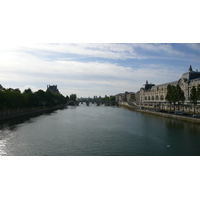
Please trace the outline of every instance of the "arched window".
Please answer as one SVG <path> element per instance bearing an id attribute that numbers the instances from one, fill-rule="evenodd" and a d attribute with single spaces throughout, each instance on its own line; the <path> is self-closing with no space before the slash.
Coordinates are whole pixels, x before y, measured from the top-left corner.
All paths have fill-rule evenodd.
<path id="1" fill-rule="evenodd" d="M 150 96 L 148 96 L 148 100 L 150 100 Z"/>
<path id="2" fill-rule="evenodd" d="M 152 100 L 154 100 L 154 96 L 152 96 Z"/>
<path id="3" fill-rule="evenodd" d="M 162 94 L 160 97 L 160 100 L 164 100 L 164 96 Z"/>
<path id="4" fill-rule="evenodd" d="M 145 100 L 147 100 L 147 96 L 145 96 Z"/>
<path id="5" fill-rule="evenodd" d="M 156 99 L 157 100 L 159 100 L 159 96 L 157 94 Z"/>

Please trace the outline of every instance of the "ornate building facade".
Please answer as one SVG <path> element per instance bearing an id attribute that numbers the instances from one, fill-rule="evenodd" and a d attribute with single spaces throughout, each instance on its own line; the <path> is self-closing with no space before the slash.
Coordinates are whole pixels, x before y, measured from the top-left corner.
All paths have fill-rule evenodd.
<path id="1" fill-rule="evenodd" d="M 158 85 L 152 84 L 147 81 L 146 82 L 140 90 L 140 103 L 147 103 L 151 104 L 156 103 L 167 103 L 166 99 L 165 99 L 167 92 L 167 86 L 170 84 L 175 86 L 178 84 L 184 92 L 185 100 L 185 102 L 189 102 L 190 93 L 191 89 L 193 86 L 197 87 L 200 83 L 200 72 L 197 71 L 199 70 L 193 71 L 191 64 L 188 70 L 188 71 L 189 72 L 184 73 L 179 80 L 171 82 Z"/>

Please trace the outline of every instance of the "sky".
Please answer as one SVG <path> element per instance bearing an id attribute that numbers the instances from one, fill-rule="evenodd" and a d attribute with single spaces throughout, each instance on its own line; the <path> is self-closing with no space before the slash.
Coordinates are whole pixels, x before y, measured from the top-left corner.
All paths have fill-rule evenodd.
<path id="1" fill-rule="evenodd" d="M 25 88 L 30 88 L 34 91 L 41 89 L 46 91 L 47 85 L 57 85 L 60 92 L 65 96 L 74 93 L 79 97 L 87 97 L 113 95 L 127 91 L 130 92 L 137 92 L 147 80 L 152 83 L 157 84 L 165 83 L 177 80 L 187 71 L 190 65 L 196 70 L 200 70 L 200 44 L 196 43 L 107 43 L 25 43 L 27 44 L 7 45 L 5 44 L 0 46 L 0 84 L 6 88 L 18 88 L 23 92 Z"/>
<path id="2" fill-rule="evenodd" d="M 137 1 L 129 0 L 118 1 L 108 0 L 97 1 L 87 0 L 66 1 L 62 0 L 53 1 L 41 0 L 28 1 L 22 0 L 2 0 L 0 10 L 0 84 L 6 88 L 18 88 L 22 91 L 27 88 L 31 88 L 34 92 L 40 89 L 46 90 L 47 85 L 57 85 L 62 95 L 69 95 L 75 93 L 80 97 L 112 95 L 127 91 L 136 93 L 147 80 L 155 84 L 166 83 L 179 79 L 184 72 L 192 65 L 194 70 L 200 70 L 200 53 L 199 37 L 200 33 L 199 24 L 199 2 L 195 0 L 186 1 L 174 0 L 163 1 L 155 0 L 150 1 L 146 0 Z M 186 186 L 185 182 L 196 182 L 190 179 L 197 176 L 199 162 L 193 157 L 185 166 L 186 157 L 176 160 L 156 158 L 151 158 L 153 165 L 149 167 L 149 160 L 132 158 L 125 159 L 117 157 L 115 162 L 101 159 L 102 166 L 93 168 L 94 158 L 88 158 L 87 163 L 80 161 L 85 166 L 83 176 L 78 178 L 84 180 L 84 184 L 75 188 L 74 192 L 80 190 L 81 199 L 90 186 L 94 191 L 87 194 L 87 199 L 93 199 L 100 192 L 95 189 L 102 188 L 102 182 L 92 181 L 93 186 L 86 181 L 85 174 L 88 180 L 92 180 L 95 173 L 95 181 L 101 179 L 102 175 L 110 182 L 109 193 L 102 193 L 104 199 L 130 199 L 133 195 L 132 185 L 140 183 L 142 178 L 148 181 L 141 189 L 134 190 L 134 194 L 141 199 L 141 194 L 145 195 L 146 199 L 150 196 L 158 200 L 166 191 L 162 189 L 169 188 L 172 182 L 173 177 L 178 177 L 179 182 L 175 181 L 177 187 L 175 195 L 183 199 L 191 197 L 191 193 L 195 197 L 200 194 L 193 192 L 196 185 L 192 184 L 180 193 Z M 23 184 L 39 175 L 43 178 L 45 170 L 51 173 L 51 181 L 43 182 L 44 187 L 49 190 L 53 182 L 59 183 L 52 191 L 50 199 L 67 194 L 60 191 L 63 185 L 63 180 L 57 179 L 67 173 L 56 166 L 73 166 L 75 170 L 81 163 L 76 160 L 67 160 L 63 164 L 63 158 L 54 162 L 50 160 L 49 164 L 45 158 L 38 160 L 33 161 L 27 168 L 28 162 L 22 159 L 17 164 L 15 159 L 6 165 L 2 162 L 6 172 L 2 182 L 6 182 L 10 173 L 21 184 L 27 193 L 20 194 L 20 199 L 26 199 L 30 192 L 30 184 Z M 13 174 L 9 167 L 15 165 L 21 178 Z M 72 177 L 67 176 L 68 182 L 73 182 L 76 171 L 72 171 Z M 10 193 L 10 187 L 3 189 L 6 199 Z M 12 200 L 20 190 L 15 184 Z M 186 172 L 191 165 L 193 170 L 184 176 L 184 182 L 181 175 Z M 174 196 L 173 184 L 171 190 L 173 194 L 167 192 L 168 197 Z M 112 169 L 116 169 L 118 176 L 113 176 Z M 46 192 L 39 195 L 46 198 L 48 194 Z M 155 184 L 160 190 L 152 193 L 155 189 Z M 143 193 L 144 188 L 150 192 Z M 162 174 L 165 168 L 168 173 Z M 55 177 L 52 171 L 56 171 Z M 173 170 L 175 165 L 177 169 Z M 100 173 L 96 173 L 97 169 Z M 116 188 L 120 188 L 117 192 Z"/>

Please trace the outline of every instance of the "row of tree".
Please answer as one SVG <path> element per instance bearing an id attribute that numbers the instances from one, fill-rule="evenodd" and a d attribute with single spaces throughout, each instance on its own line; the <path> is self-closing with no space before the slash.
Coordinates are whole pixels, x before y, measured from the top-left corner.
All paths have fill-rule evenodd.
<path id="1" fill-rule="evenodd" d="M 22 93 L 19 89 L 11 89 L 13 88 L 6 89 L 1 86 L 3 85 L 0 85 L 0 108 L 1 110 L 6 109 L 16 109 L 29 108 L 44 107 L 49 107 L 58 105 L 62 104 L 66 104 L 68 100 L 72 100 L 77 97 L 76 96 L 75 94 L 70 95 L 70 97 L 64 97 L 64 96 L 60 94 L 61 95 L 54 94 L 49 91 L 38 90 L 37 92 L 33 92 L 29 87 L 29 89 L 25 89 Z"/>
<path id="2" fill-rule="evenodd" d="M 178 111 L 179 109 L 180 104 L 184 105 L 185 99 L 184 93 L 178 84 L 176 86 L 172 85 L 169 84 L 167 87 L 167 92 L 166 99 L 170 104 L 170 109 L 171 111 L 171 106 L 172 102 L 174 105 L 174 109 L 175 109 L 175 105 L 177 102 L 178 106 Z M 198 100 L 200 100 L 200 85 L 198 85 L 198 87 L 193 86 L 191 89 L 190 94 L 190 98 L 189 96 L 190 102 L 194 105 L 194 109 L 195 109 L 195 105 L 196 105 Z M 194 111 L 195 113 L 195 110 Z"/>
<path id="3" fill-rule="evenodd" d="M 92 99 L 93 98 L 88 99 L 91 101 L 98 102 L 106 102 L 115 101 L 115 96 L 110 96 L 110 97 L 106 95 L 103 97 L 100 96 Z"/>
<path id="4" fill-rule="evenodd" d="M 178 108 L 179 110 L 179 105 L 182 103 L 183 104 L 185 100 L 184 92 L 183 92 L 178 84 L 176 86 L 172 85 L 169 84 L 167 87 L 167 92 L 166 99 L 170 104 L 170 109 L 171 111 L 171 106 L 172 102 L 174 104 L 174 108 L 175 108 L 175 104 L 178 103 Z"/>
<path id="5" fill-rule="evenodd" d="M 104 97 L 98 96 L 100 97 L 94 96 L 93 98 L 87 97 L 89 98 L 82 98 L 82 97 L 77 99 L 78 101 L 82 101 L 95 102 L 112 102 L 116 101 L 115 96 L 110 96 L 110 97 L 106 95 Z"/>
<path id="6" fill-rule="evenodd" d="M 197 87 L 197 88 L 194 86 L 192 87 L 190 95 L 190 100 L 192 104 L 193 102 L 194 106 L 194 114 L 195 112 L 195 105 L 196 105 L 198 100 L 200 100 L 200 83 Z"/>

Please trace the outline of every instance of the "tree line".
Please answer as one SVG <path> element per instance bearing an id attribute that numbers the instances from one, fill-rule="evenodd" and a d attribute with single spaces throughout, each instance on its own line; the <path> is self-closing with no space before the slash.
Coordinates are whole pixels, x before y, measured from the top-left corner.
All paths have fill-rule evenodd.
<path id="1" fill-rule="evenodd" d="M 86 99 L 89 101 L 98 102 L 104 102 L 115 101 L 115 96 L 110 96 L 110 97 L 106 95 L 103 97 L 99 96 L 98 98 L 97 96 L 94 98 L 90 98 Z"/>
<path id="2" fill-rule="evenodd" d="M 169 102 L 170 106 L 170 111 L 171 109 L 171 104 L 173 104 L 175 109 L 176 102 L 178 105 L 178 111 L 181 103 L 183 105 L 185 101 L 185 98 L 184 93 L 178 84 L 176 86 L 168 84 L 167 89 L 166 100 Z M 193 86 L 191 89 L 189 98 L 191 103 L 194 105 L 194 110 L 196 105 L 198 100 L 200 100 L 200 83 L 197 87 Z M 195 110 L 194 111 L 195 113 Z"/>
<path id="3" fill-rule="evenodd" d="M 1 86 L 0 84 L 0 110 L 7 109 L 18 109 L 31 108 L 46 107 L 50 107 L 63 104 L 66 104 L 68 100 L 69 100 L 75 96 L 74 94 L 70 95 L 70 98 L 69 97 L 65 97 L 61 94 L 54 94 L 49 91 L 37 90 L 39 91 L 33 92 L 30 88 L 26 89 L 22 92 L 18 89 L 9 88 L 7 89 Z"/>

